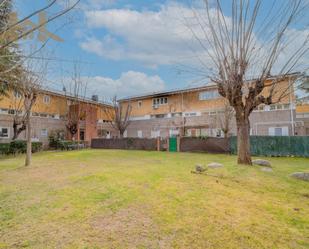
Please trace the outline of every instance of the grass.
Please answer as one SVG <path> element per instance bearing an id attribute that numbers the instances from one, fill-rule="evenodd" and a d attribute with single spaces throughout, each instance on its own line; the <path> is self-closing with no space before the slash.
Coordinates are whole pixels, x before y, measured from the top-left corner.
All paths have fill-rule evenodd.
<path id="1" fill-rule="evenodd" d="M 297 158 L 269 158 L 273 165 L 274 172 L 262 172 L 259 167 L 236 166 L 234 156 L 191 153 L 179 153 L 103 150 L 85 150 L 70 152 L 44 152 L 33 155 L 33 165 L 27 168 L 23 166 L 23 156 L 0 159 L 0 248 L 219 248 L 309 248 L 309 183 L 292 179 L 288 175 L 293 172 L 309 170 L 309 159 Z M 221 178 L 189 173 L 196 164 L 206 164 L 213 161 L 223 163 L 225 168 L 208 170 L 213 174 L 221 175 Z"/>

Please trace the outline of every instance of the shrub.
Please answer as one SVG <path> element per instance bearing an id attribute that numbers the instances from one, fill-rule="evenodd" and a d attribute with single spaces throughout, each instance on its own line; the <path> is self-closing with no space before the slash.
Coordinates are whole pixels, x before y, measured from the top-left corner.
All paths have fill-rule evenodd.
<path id="1" fill-rule="evenodd" d="M 22 140 L 16 140 L 9 143 L 0 144 L 0 154 L 11 154 L 26 153 L 27 144 L 26 141 Z M 42 142 L 32 142 L 32 152 L 34 153 L 42 150 Z"/>
<path id="2" fill-rule="evenodd" d="M 0 154 L 1 154 L 5 155 L 10 154 L 10 144 L 8 143 L 0 143 Z"/>
<path id="3" fill-rule="evenodd" d="M 49 136 L 49 147 L 55 149 L 59 149 L 59 142 L 63 141 L 65 136 L 65 132 L 62 130 L 55 130 L 51 132 Z"/>

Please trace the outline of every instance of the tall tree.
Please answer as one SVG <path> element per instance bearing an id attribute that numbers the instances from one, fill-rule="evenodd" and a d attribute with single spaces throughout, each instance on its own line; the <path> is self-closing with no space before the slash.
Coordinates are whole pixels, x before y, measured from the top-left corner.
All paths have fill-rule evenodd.
<path id="1" fill-rule="evenodd" d="M 290 74 L 301 62 L 302 57 L 309 51 L 308 45 L 309 37 L 308 33 L 303 32 L 304 38 L 293 46 L 289 43 L 296 39 L 293 29 L 305 28 L 300 21 L 309 19 L 308 1 L 296 0 L 277 1 L 247 0 L 235 0 L 231 1 L 215 0 L 204 0 L 204 8 L 193 9 L 194 24 L 187 24 L 195 39 L 202 49 L 204 57 L 199 55 L 203 73 L 208 74 L 210 78 L 217 86 L 220 95 L 226 99 L 235 111 L 237 130 L 238 163 L 251 165 L 250 142 L 250 124 L 249 117 L 252 111 L 260 104 L 270 105 L 281 100 L 293 89 L 292 83 L 296 76 Z M 288 79 L 289 85 L 284 87 L 281 82 Z M 279 77 L 271 77 L 273 70 Z M 283 63 L 279 63 L 279 59 L 284 59 Z"/>
<path id="2" fill-rule="evenodd" d="M 113 108 L 104 108 L 104 112 L 109 120 L 113 120 L 110 123 L 113 128 L 119 132 L 120 139 L 121 138 L 123 138 L 124 133 L 129 125 L 130 123 L 130 119 L 132 108 L 130 102 L 125 104 L 118 101 L 116 96 L 114 96 L 112 102 L 112 104 Z"/>
<path id="3" fill-rule="evenodd" d="M 72 77 L 69 83 L 69 87 L 68 92 L 66 87 L 64 87 L 66 98 L 69 103 L 67 113 L 68 116 L 67 119 L 66 127 L 71 136 L 72 139 L 76 139 L 76 135 L 79 129 L 80 121 L 84 118 L 85 114 L 85 109 L 84 111 L 85 104 L 85 100 L 87 91 L 87 87 L 88 83 L 85 79 L 81 77 L 81 73 L 80 66 L 76 63 L 74 66 L 74 70 L 72 74 Z"/>

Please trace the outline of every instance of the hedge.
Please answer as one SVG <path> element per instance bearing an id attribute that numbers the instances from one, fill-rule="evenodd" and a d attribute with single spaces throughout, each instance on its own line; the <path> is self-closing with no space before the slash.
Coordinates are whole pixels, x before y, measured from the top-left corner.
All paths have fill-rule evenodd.
<path id="1" fill-rule="evenodd" d="M 23 140 L 16 140 L 9 143 L 0 143 L 0 154 L 4 154 L 6 155 L 11 154 L 26 153 L 27 147 L 27 142 Z M 42 142 L 32 142 L 32 153 L 34 153 L 42 150 Z"/>

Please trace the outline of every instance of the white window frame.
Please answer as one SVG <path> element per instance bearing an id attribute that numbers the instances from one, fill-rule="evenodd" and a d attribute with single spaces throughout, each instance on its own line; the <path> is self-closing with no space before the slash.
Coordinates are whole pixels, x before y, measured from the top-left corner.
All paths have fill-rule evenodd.
<path id="1" fill-rule="evenodd" d="M 0 132 L 1 134 L 0 139 L 9 139 L 10 137 L 10 128 L 8 127 L 0 127 Z M 7 136 L 3 137 L 5 136 L 2 136 L 2 129 L 7 129 Z"/>
<path id="2" fill-rule="evenodd" d="M 210 100 L 220 98 L 220 96 L 217 90 L 211 90 L 207 91 L 204 91 L 199 93 L 199 100 L 201 101 L 206 100 Z"/>
<path id="3" fill-rule="evenodd" d="M 163 105 L 167 105 L 168 103 L 168 97 L 161 97 L 157 98 L 153 98 L 153 107 L 157 107 Z"/>
<path id="4" fill-rule="evenodd" d="M 20 92 L 16 91 L 15 90 L 13 94 L 16 99 L 20 99 L 22 96 Z"/>
<path id="5" fill-rule="evenodd" d="M 143 131 L 142 130 L 138 130 L 137 133 L 137 137 L 139 138 L 143 138 Z"/>
<path id="6" fill-rule="evenodd" d="M 126 129 L 123 134 L 123 137 L 126 138 L 127 138 L 128 133 Z"/>
<path id="7" fill-rule="evenodd" d="M 50 104 L 51 100 L 51 97 L 48 95 L 43 95 L 43 103 L 46 104 Z"/>
<path id="8" fill-rule="evenodd" d="M 282 126 L 278 127 L 270 127 L 268 128 L 268 132 L 269 136 L 289 136 L 289 130 L 288 126 Z M 276 135 L 276 129 L 279 130 L 277 129 L 281 129 L 281 135 Z"/>
<path id="9" fill-rule="evenodd" d="M 43 137 L 47 137 L 48 135 L 48 129 L 44 128 L 46 129 L 41 129 L 41 136 Z M 43 131 L 44 131 L 44 132 L 43 133 Z"/>

